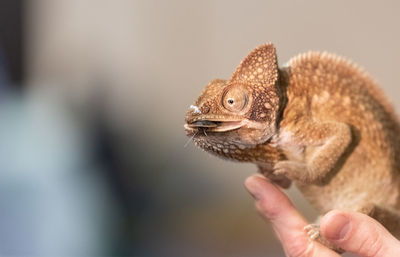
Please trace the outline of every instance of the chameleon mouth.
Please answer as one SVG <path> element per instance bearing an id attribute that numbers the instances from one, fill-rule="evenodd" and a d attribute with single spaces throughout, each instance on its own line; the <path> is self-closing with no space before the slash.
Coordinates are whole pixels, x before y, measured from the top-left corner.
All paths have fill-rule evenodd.
<path id="1" fill-rule="evenodd" d="M 243 126 L 243 125 L 242 121 L 222 121 L 202 120 L 198 120 L 191 123 L 188 123 L 184 125 L 185 129 L 190 130 L 205 130 L 208 132 L 224 132 L 234 130 L 239 128 Z"/>

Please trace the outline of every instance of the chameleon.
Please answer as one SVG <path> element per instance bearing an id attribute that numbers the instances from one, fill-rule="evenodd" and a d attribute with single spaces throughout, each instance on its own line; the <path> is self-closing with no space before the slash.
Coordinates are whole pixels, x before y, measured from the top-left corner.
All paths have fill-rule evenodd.
<path id="1" fill-rule="evenodd" d="M 325 52 L 307 52 L 293 57 L 283 67 L 278 66 L 276 50 L 272 43 L 267 43 L 256 48 L 243 60 L 228 80 L 218 79 L 211 81 L 186 113 L 184 129 L 197 146 L 210 153 L 229 160 L 254 163 L 262 174 L 283 188 L 288 188 L 293 182 L 305 197 L 321 216 L 333 209 L 359 212 L 369 215 L 385 226 L 395 237 L 400 238 L 400 123 L 392 106 L 374 79 L 355 63 L 341 56 Z M 310 238 L 340 252 L 319 234 L 318 218 L 316 222 L 305 227 L 305 232 Z"/>

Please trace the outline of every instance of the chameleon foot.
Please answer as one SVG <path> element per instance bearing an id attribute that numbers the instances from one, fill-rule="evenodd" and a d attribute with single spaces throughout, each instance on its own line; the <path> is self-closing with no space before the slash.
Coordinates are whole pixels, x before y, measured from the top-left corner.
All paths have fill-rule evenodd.
<path id="1" fill-rule="evenodd" d="M 307 225 L 303 228 L 306 233 L 311 241 L 316 241 L 335 251 L 339 253 L 343 253 L 345 251 L 342 249 L 337 247 L 330 242 L 326 239 L 320 234 L 320 229 L 318 224 L 310 224 L 308 225 Z"/>
<path id="2" fill-rule="evenodd" d="M 314 240 L 319 237 L 320 234 L 319 225 L 315 224 L 310 224 L 308 225 L 307 225 L 303 228 L 306 232 L 308 236 L 311 240 Z"/>

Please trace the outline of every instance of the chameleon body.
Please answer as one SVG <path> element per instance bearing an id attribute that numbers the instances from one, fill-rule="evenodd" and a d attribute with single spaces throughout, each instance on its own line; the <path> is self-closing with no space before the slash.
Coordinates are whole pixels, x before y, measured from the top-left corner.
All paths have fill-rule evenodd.
<path id="1" fill-rule="evenodd" d="M 234 160 L 254 163 L 259 167 L 259 171 L 276 183 L 285 188 L 293 181 L 308 200 L 321 215 L 333 209 L 362 212 L 378 220 L 396 237 L 400 239 L 400 175 L 400 126 L 394 110 L 372 78 L 350 61 L 329 53 L 311 52 L 299 55 L 291 59 L 285 67 L 278 68 L 275 47 L 271 44 L 265 44 L 252 51 L 241 63 L 230 80 L 213 80 L 205 89 L 186 115 L 185 130 L 188 136 L 192 136 L 196 145 L 209 152 L 218 156 Z M 330 247 L 335 248 L 318 234 L 318 226 L 308 226 L 307 230 L 311 237 Z"/>

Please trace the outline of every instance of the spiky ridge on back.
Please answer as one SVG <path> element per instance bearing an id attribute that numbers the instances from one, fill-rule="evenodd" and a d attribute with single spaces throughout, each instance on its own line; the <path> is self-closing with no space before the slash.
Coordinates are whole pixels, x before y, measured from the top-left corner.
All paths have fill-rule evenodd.
<path id="1" fill-rule="evenodd" d="M 362 86 L 368 93 L 372 97 L 383 106 L 386 112 L 393 114 L 395 113 L 394 109 L 391 104 L 377 85 L 378 83 L 361 67 L 352 61 L 342 56 L 326 52 L 309 51 L 309 52 L 301 54 L 290 59 L 289 64 L 293 75 L 305 77 L 305 69 L 313 68 L 316 70 L 310 72 L 315 72 L 314 76 L 321 75 L 320 72 L 324 71 L 327 76 L 331 75 L 330 80 L 334 87 L 338 80 L 343 78 L 334 77 L 335 74 L 343 74 L 354 82 L 356 80 L 362 81 Z"/>
<path id="2" fill-rule="evenodd" d="M 304 112 L 308 111 L 314 115 L 321 113 L 327 117 L 332 116 L 336 119 L 336 115 L 345 116 L 359 116 L 365 115 L 368 121 L 368 115 L 375 122 L 382 119 L 396 121 L 398 121 L 392 106 L 374 80 L 362 69 L 352 62 L 342 57 L 332 54 L 324 52 L 310 52 L 298 55 L 289 61 L 290 73 L 290 80 L 287 92 L 289 100 L 289 105 L 291 99 L 295 101 L 297 105 L 303 106 Z"/>

